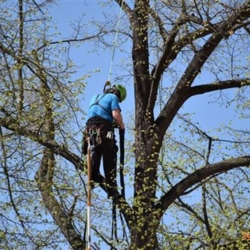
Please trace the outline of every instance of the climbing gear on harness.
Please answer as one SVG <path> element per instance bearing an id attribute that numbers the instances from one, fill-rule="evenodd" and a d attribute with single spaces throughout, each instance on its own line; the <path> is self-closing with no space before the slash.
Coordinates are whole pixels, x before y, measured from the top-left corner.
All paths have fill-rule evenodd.
<path id="1" fill-rule="evenodd" d="M 109 139 L 113 139 L 114 137 L 114 135 L 112 131 L 108 131 L 107 134 L 106 138 Z"/>
<path id="2" fill-rule="evenodd" d="M 114 128 L 113 127 L 112 122 L 109 121 L 100 117 L 96 117 L 98 116 L 91 118 L 87 121 L 86 126 L 84 133 L 85 133 L 84 138 L 85 136 L 85 143 L 87 138 L 90 138 L 90 144 L 92 145 L 96 145 L 100 144 L 106 139 L 113 139 Z M 86 145 L 85 147 L 85 153 L 86 151 Z"/>
<path id="3" fill-rule="evenodd" d="M 114 151 L 114 157 L 117 153 L 118 148 L 116 147 L 114 129 L 113 123 L 106 120 L 100 117 L 93 117 L 88 120 L 86 124 L 84 135 L 85 141 L 87 141 L 88 146 L 87 149 L 87 153 L 90 157 L 92 162 L 92 156 L 94 161 L 91 163 L 91 181 L 88 187 L 88 190 L 92 190 L 92 184 L 94 179 L 107 193 L 109 198 L 112 198 L 112 227 L 111 238 L 118 240 L 117 231 L 117 213 L 116 209 L 117 205 L 118 194 L 116 181 L 112 185 L 112 182 L 101 180 L 97 179 L 93 176 L 98 173 L 94 169 L 93 171 L 92 166 L 95 161 L 95 156 L 92 152 L 97 152 L 100 150 L 109 150 L 109 147 L 113 142 L 115 146 Z M 120 138 L 120 161 L 121 165 L 120 170 L 121 189 L 122 197 L 125 198 L 125 190 L 123 176 L 124 152 L 124 136 L 125 130 L 119 130 Z M 116 160 L 115 160 L 112 164 L 110 160 L 111 167 L 114 172 L 114 176 L 111 178 L 116 178 Z M 122 224 L 124 224 L 123 218 L 120 212 L 120 219 Z M 90 219 L 90 207 L 88 208 L 89 217 Z M 88 167 L 90 163 L 88 159 Z M 115 163 L 115 167 L 111 165 Z M 87 171 L 90 173 L 90 170 Z M 87 232 L 90 234 L 90 231 Z"/>
<path id="4" fill-rule="evenodd" d="M 102 142 L 101 133 L 100 129 L 102 128 L 97 128 L 96 131 L 97 132 L 96 139 L 97 144 L 101 144 Z"/>

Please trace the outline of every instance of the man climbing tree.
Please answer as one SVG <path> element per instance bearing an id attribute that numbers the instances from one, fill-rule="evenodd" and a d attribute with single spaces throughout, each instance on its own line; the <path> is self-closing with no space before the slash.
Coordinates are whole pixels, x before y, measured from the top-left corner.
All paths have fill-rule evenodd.
<path id="1" fill-rule="evenodd" d="M 117 152 L 117 148 L 114 130 L 115 125 L 119 127 L 120 133 L 124 134 L 125 128 L 119 103 L 125 100 L 127 94 L 126 89 L 124 86 L 118 84 L 105 90 L 103 94 L 99 94 L 92 97 L 88 111 L 88 119 L 86 124 L 85 137 L 83 148 L 84 154 L 87 154 L 87 146 L 90 146 L 91 177 L 92 181 L 101 184 L 107 192 L 109 197 L 114 196 L 117 187 L 116 178 Z M 105 178 L 100 174 L 100 168 L 101 158 L 103 158 L 103 163 Z"/>
<path id="2" fill-rule="evenodd" d="M 134 92 L 134 106 L 129 108 L 134 113 L 130 124 L 126 124 L 133 132 L 131 139 L 127 137 L 126 177 L 131 183 L 127 185 L 129 193 L 125 199 L 118 192 L 116 204 L 125 219 L 125 228 L 128 238 L 119 230 L 119 241 L 111 240 L 111 218 L 106 211 L 110 211 L 110 200 L 96 194 L 95 198 L 92 228 L 95 233 L 93 245 L 98 244 L 101 249 L 133 250 L 198 249 L 249 249 L 249 241 L 242 238 L 242 232 L 249 233 L 249 183 L 250 175 L 249 110 L 250 0 L 218 1 L 211 0 L 193 1 L 143 0 L 83 1 L 77 6 L 83 16 L 72 25 L 69 33 L 62 35 L 50 27 L 50 19 L 30 0 L 11 1 L 3 0 L 0 5 L 1 16 L 0 43 L 0 158 L 0 201 L 0 249 L 67 249 L 82 250 L 86 245 L 84 234 L 86 222 L 86 196 L 81 179 L 75 169 L 83 169 L 81 156 L 82 125 L 81 120 L 86 109 L 77 101 L 82 99 L 83 86 L 92 80 L 87 71 L 101 67 L 97 59 L 106 65 L 105 54 L 113 45 L 114 26 L 118 23 L 117 6 L 121 10 L 122 18 L 117 41 L 121 59 L 116 65 L 119 70 L 119 77 L 130 82 Z M 80 68 L 87 75 L 75 81 L 72 72 L 79 72 L 79 67 L 73 67 L 74 53 L 71 49 L 74 44 L 84 46 L 79 49 L 82 64 L 88 65 L 92 69 Z M 106 194 L 111 195 L 114 190 L 110 172 L 110 184 Z M 41 1 L 39 6 L 42 10 L 53 1 Z M 87 62 L 90 51 L 98 53 L 90 54 L 95 66 Z M 66 5 L 73 9 L 77 1 L 72 1 Z M 95 172 L 96 182 L 99 178 L 99 167 Z M 61 29 L 67 31 L 63 22 Z"/>

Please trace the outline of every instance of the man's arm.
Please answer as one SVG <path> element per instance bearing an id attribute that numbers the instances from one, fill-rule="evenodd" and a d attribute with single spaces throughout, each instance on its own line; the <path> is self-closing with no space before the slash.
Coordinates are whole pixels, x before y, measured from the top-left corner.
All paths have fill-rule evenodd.
<path id="1" fill-rule="evenodd" d="M 123 121 L 123 119 L 121 113 L 119 109 L 115 109 L 112 111 L 112 115 L 120 129 L 124 129 L 125 127 Z"/>

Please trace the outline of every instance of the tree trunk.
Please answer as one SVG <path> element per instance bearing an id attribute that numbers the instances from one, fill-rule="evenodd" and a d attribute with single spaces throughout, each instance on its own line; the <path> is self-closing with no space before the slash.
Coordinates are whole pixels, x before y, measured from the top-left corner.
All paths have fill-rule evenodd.
<path id="1" fill-rule="evenodd" d="M 153 213 L 151 214 L 141 214 L 137 216 L 137 224 L 135 224 L 131 232 L 131 245 L 130 250 L 155 250 L 159 249 L 158 246 L 158 241 L 156 233 L 156 229 L 159 223 L 156 220 L 152 215 Z"/>
<path id="2" fill-rule="evenodd" d="M 158 250 L 158 242 L 156 233 L 160 220 L 159 213 L 156 212 L 155 207 L 156 196 L 157 180 L 157 165 L 159 152 L 159 143 L 152 117 L 148 113 L 147 117 L 139 115 L 137 121 L 139 125 L 136 130 L 137 134 L 135 154 L 136 161 L 135 174 L 135 188 L 133 208 L 135 215 L 135 220 L 133 228 L 131 230 L 131 249 L 152 250 Z"/>

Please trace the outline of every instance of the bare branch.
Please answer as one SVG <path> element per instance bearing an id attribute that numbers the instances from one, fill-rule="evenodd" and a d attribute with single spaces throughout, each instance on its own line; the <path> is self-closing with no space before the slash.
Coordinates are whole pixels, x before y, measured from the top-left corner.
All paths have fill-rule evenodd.
<path id="1" fill-rule="evenodd" d="M 178 183 L 172 188 L 163 196 L 160 199 L 155 208 L 164 211 L 170 206 L 173 201 L 189 188 L 195 184 L 202 181 L 208 177 L 212 175 L 225 172 L 231 170 L 235 168 L 244 166 L 246 167 L 250 165 L 250 156 L 243 156 L 241 157 L 229 159 L 206 166 L 195 171 L 191 174 Z"/>
<path id="2" fill-rule="evenodd" d="M 69 161 L 78 169 L 83 169 L 84 167 L 83 163 L 81 161 L 80 157 L 71 152 L 66 148 L 62 145 L 57 144 L 55 141 L 49 140 L 45 137 L 41 135 L 39 135 L 37 131 L 30 130 L 25 127 L 22 127 L 18 125 L 16 120 L 13 118 L 11 116 L 4 108 L 0 108 L 0 111 L 6 114 L 8 118 L 0 118 L 0 124 L 5 128 L 12 131 L 21 136 L 23 136 L 27 137 L 36 142 L 37 142 L 42 145 L 47 147 L 51 150 L 56 154 L 60 155 Z"/>
<path id="3" fill-rule="evenodd" d="M 229 89 L 234 88 L 240 88 L 246 86 L 250 86 L 250 78 L 243 78 L 245 79 L 241 79 L 225 80 L 223 81 L 206 84 L 195 86 L 190 88 L 189 92 L 190 96 L 192 96 L 206 93 L 214 91 Z"/>
<path id="4" fill-rule="evenodd" d="M 45 206 L 50 212 L 55 221 L 60 228 L 70 244 L 74 249 L 85 249 L 86 243 L 84 239 L 78 234 L 77 234 L 75 229 L 71 222 L 72 222 L 71 214 L 67 213 L 61 206 L 56 199 L 53 193 L 52 188 L 53 171 L 55 164 L 54 152 L 46 148 L 45 148 L 43 152 L 43 156 L 40 167 L 35 177 L 42 195 L 43 201 Z"/>
<path id="5" fill-rule="evenodd" d="M 82 38 L 75 38 L 69 39 L 65 39 L 58 41 L 50 41 L 52 42 L 47 41 L 42 45 L 36 49 L 34 50 L 38 51 L 50 45 L 60 44 L 64 43 L 81 42 L 87 41 L 95 38 L 99 38 L 97 37 L 101 35 L 99 34 L 102 34 L 102 31 L 99 31 L 97 34 L 90 36 Z"/>

